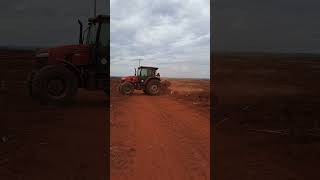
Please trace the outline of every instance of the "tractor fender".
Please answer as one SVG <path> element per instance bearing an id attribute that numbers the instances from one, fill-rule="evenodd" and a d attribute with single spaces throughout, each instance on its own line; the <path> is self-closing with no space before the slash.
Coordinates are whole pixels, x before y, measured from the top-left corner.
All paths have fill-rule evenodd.
<path id="1" fill-rule="evenodd" d="M 160 78 L 156 77 L 150 77 L 146 79 L 145 84 L 145 88 L 150 81 L 151 80 L 155 80 L 153 79 L 160 81 L 161 81 Z"/>

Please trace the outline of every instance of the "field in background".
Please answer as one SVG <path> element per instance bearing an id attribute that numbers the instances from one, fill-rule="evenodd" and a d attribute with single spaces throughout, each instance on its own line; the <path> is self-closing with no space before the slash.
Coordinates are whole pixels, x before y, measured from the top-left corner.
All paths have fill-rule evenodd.
<path id="1" fill-rule="evenodd" d="M 213 55 L 214 66 L 213 73 L 214 90 L 214 105 L 215 114 L 213 118 L 215 123 L 214 133 L 215 157 L 215 170 L 217 179 L 244 179 L 248 180 L 263 179 L 319 179 L 317 164 L 320 159 L 319 119 L 320 98 L 319 94 L 320 90 L 320 61 L 313 57 L 303 57 L 279 55 L 248 55 Z"/>
<path id="2" fill-rule="evenodd" d="M 202 108 L 209 110 L 210 106 L 210 80 L 208 79 L 198 79 L 176 78 L 161 78 L 162 86 L 162 91 L 161 95 L 164 96 L 170 96 L 177 99 L 179 101 L 183 101 L 189 104 L 195 105 L 197 106 L 201 106 L 202 111 L 204 109 Z M 111 77 L 110 83 L 111 89 L 111 98 L 117 96 L 119 96 L 118 89 L 117 90 L 119 83 L 120 85 L 120 78 L 118 77 Z M 141 91 L 137 90 L 135 91 L 139 92 Z"/>

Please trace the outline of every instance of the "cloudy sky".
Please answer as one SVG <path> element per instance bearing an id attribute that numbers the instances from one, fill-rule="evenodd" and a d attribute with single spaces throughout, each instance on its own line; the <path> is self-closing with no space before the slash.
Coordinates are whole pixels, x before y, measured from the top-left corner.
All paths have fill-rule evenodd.
<path id="1" fill-rule="evenodd" d="M 247 0 L 214 0 L 214 8 L 212 8 L 213 28 L 214 32 L 212 36 L 214 45 L 211 47 L 216 51 L 233 51 L 280 52 L 295 53 L 299 52 L 308 53 L 320 53 L 320 22 L 319 24 L 320 15 L 319 10 L 320 4 L 320 0 Z"/>
<path id="2" fill-rule="evenodd" d="M 111 12 L 111 75 L 118 76 L 134 74 L 134 67 L 138 66 L 138 59 L 143 59 L 141 65 L 160 67 L 159 71 L 162 77 L 180 77 L 203 78 L 209 78 L 210 74 L 210 70 L 209 66 L 210 62 L 209 58 L 210 54 L 210 0 L 204 0 L 136 0 L 132 1 L 124 0 L 111 0 L 110 8 Z"/>
<path id="3" fill-rule="evenodd" d="M 142 64 L 160 66 L 162 76 L 209 77 L 208 54 L 209 37 L 213 43 L 211 49 L 215 51 L 260 52 L 287 52 L 294 53 L 298 52 L 319 53 L 320 35 L 319 10 L 320 0 L 218 0 L 212 1 L 211 13 L 213 25 L 211 29 L 213 33 L 209 34 L 209 0 L 111 0 L 111 59 L 112 75 L 122 75 L 133 74 L 133 68 L 139 64 L 131 59 L 143 58 Z M 64 44 L 73 44 L 78 42 L 78 35 L 79 27 L 76 21 L 79 17 L 84 23 L 93 13 L 93 0 L 8 0 L 0 2 L 0 46 L 54 46 Z M 98 13 L 109 14 L 109 0 L 98 0 Z"/>
<path id="4" fill-rule="evenodd" d="M 4 0 L 0 2 L 0 21 L 1 25 L 0 32 L 0 46 L 55 46 L 63 44 L 73 44 L 78 43 L 79 27 L 77 20 L 79 18 L 84 22 L 86 22 L 88 17 L 92 17 L 93 15 L 94 0 Z M 109 0 L 97 0 L 97 13 L 109 14 Z"/>

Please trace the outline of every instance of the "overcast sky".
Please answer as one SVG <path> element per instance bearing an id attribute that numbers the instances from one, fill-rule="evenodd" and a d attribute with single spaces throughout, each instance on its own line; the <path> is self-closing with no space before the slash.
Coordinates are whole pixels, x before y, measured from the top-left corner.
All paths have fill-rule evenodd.
<path id="1" fill-rule="evenodd" d="M 0 2 L 0 21 L 1 25 L 0 32 L 0 46 L 53 46 L 65 44 L 73 44 L 78 43 L 79 27 L 77 20 L 79 18 L 84 22 L 86 22 L 88 18 L 93 16 L 94 0 L 4 0 Z M 103 14 L 109 14 L 109 0 L 97 0 L 97 12 Z"/>
<path id="2" fill-rule="evenodd" d="M 215 0 L 212 10 L 212 15 L 214 26 L 213 30 L 214 32 L 212 36 L 214 45 L 212 48 L 216 51 L 238 51 L 277 52 L 300 53 L 298 52 L 311 53 L 320 53 L 320 15 L 319 10 L 320 4 L 320 0 Z"/>
<path id="3" fill-rule="evenodd" d="M 209 78 L 210 74 L 210 0 L 204 0 L 136 0 L 132 1 L 124 0 L 111 0 L 110 8 L 111 10 L 111 75 L 117 76 L 130 75 L 134 75 L 134 67 L 138 67 L 138 61 L 135 59 L 143 59 L 141 65 L 160 67 L 159 71 L 162 77 L 180 77 L 203 78 Z"/>
<path id="4" fill-rule="evenodd" d="M 320 0 L 215 0 L 211 9 L 213 26 L 213 33 L 209 34 L 209 0 L 111 0 L 111 59 L 112 75 L 122 75 L 133 74 L 133 69 L 138 63 L 130 60 L 138 58 L 143 58 L 142 64 L 159 66 L 162 76 L 178 76 L 209 77 L 209 68 L 207 59 L 210 36 L 214 44 L 211 48 L 215 51 L 228 51 L 287 52 L 294 53 L 298 52 L 319 53 L 320 35 L 319 10 Z M 76 21 L 79 17 L 84 22 L 93 14 L 93 0 L 7 0 L 0 2 L 0 46 L 54 46 L 64 44 L 73 44 L 78 42 L 79 27 Z M 109 0 L 98 0 L 98 13 L 108 14 Z"/>

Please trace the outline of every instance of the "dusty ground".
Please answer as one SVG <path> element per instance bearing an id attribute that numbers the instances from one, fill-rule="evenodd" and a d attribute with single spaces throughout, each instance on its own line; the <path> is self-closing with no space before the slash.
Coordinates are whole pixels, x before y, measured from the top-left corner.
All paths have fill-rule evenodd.
<path id="1" fill-rule="evenodd" d="M 250 180 L 263 179 L 287 180 L 302 179 L 315 180 L 320 178 L 317 165 L 319 160 L 320 145 L 317 130 L 313 136 L 296 137 L 285 135 L 288 131 L 297 127 L 303 127 L 319 129 L 317 124 L 319 119 L 319 96 L 320 86 L 317 82 L 320 76 L 320 61 L 291 58 L 253 57 L 249 58 L 227 57 L 216 57 L 214 70 L 215 110 L 214 147 L 214 175 L 219 179 L 241 179 Z M 0 138 L 0 174 L 2 179 L 104 179 L 106 163 L 105 146 L 106 108 L 101 100 L 105 98 L 102 93 L 80 91 L 73 105 L 62 107 L 43 106 L 31 101 L 24 88 L 24 82 L 29 65 L 16 61 L 8 63 L 0 59 Z M 209 178 L 209 119 L 208 94 L 200 91 L 189 93 L 187 86 L 179 90 L 173 90 L 180 85 L 173 83 L 171 93 L 158 97 L 145 96 L 137 92 L 134 96 L 124 97 L 113 93 L 111 99 L 111 137 L 110 158 L 112 179 L 202 179 Z"/>
<path id="2" fill-rule="evenodd" d="M 111 93 L 111 156 L 111 179 L 115 180 L 119 179 L 142 180 L 156 179 L 163 180 L 163 179 L 182 180 L 193 179 L 198 180 L 210 178 L 210 147 L 209 92 L 209 81 L 169 79 L 171 84 L 168 93 L 160 96 L 148 96 L 136 90 L 133 96 L 126 97 L 119 95 L 116 89 L 119 79 L 112 79 L 111 84 L 112 88 Z"/>
<path id="3" fill-rule="evenodd" d="M 102 92 L 94 92 L 80 91 L 73 103 L 63 107 L 58 107 L 42 105 L 31 100 L 27 93 L 25 83 L 27 73 L 30 68 L 29 58 L 30 54 L 8 53 L 1 52 L 0 61 L 0 164 L 0 179 L 11 180 L 23 179 L 24 180 L 38 180 L 49 179 L 47 180 L 68 179 L 106 179 L 107 159 L 106 149 L 108 148 L 107 139 L 107 125 L 108 117 L 107 108 L 104 103 L 105 97 Z"/>
<path id="4" fill-rule="evenodd" d="M 214 59 L 214 78 L 215 124 L 213 141 L 214 145 L 214 175 L 217 179 L 274 180 L 297 180 L 304 179 L 313 180 L 320 179 L 318 164 L 320 159 L 319 127 L 317 124 L 319 120 L 320 100 L 319 96 L 320 88 L 318 81 L 320 77 L 320 61 L 311 59 L 274 56 L 260 56 L 242 57 L 232 56 L 226 57 L 217 55 Z M 303 130 L 314 128 L 313 135 Z M 296 134 L 302 136 L 292 136 L 286 135 L 292 131 Z"/>

